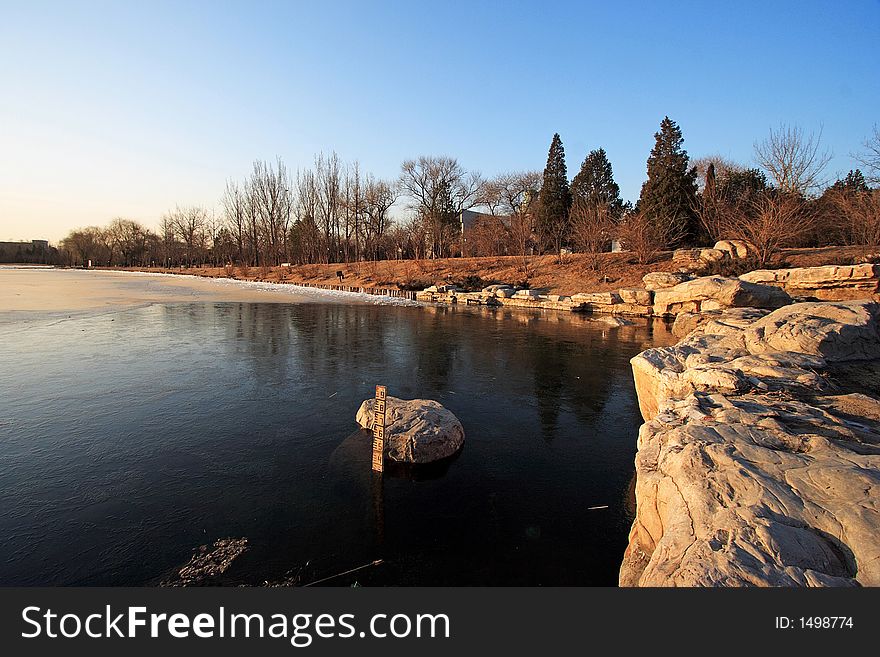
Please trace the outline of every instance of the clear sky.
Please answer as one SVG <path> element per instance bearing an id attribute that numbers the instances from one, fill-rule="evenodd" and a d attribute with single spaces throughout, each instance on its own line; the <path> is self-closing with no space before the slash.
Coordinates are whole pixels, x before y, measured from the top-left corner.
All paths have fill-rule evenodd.
<path id="1" fill-rule="evenodd" d="M 315 152 L 332 150 L 381 177 L 397 177 L 401 160 L 423 154 L 456 156 L 465 167 L 492 175 L 506 170 L 543 169 L 552 133 L 561 133 L 571 177 L 589 149 L 605 147 L 625 198 L 636 200 L 645 175 L 645 162 L 664 114 L 679 122 L 691 157 L 718 154 L 750 164 L 754 142 L 783 120 L 813 131 L 823 126 L 823 142 L 834 151 L 829 174 L 844 173 L 856 165 L 850 156 L 880 120 L 880 5 L 879 1 L 645 2 L 477 2 L 341 2 L 334 0 L 299 2 L 52 2 L 0 0 L 0 239 L 62 238 L 72 227 L 106 223 L 116 215 L 136 219 L 154 228 L 161 213 L 177 204 L 217 206 L 226 178 L 245 176 L 253 160 L 283 158 L 291 170 L 311 165 Z"/>

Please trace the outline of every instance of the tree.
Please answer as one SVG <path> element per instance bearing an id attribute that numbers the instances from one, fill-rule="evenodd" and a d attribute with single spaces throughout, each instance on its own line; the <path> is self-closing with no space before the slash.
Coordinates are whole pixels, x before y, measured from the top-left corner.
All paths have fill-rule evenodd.
<path id="1" fill-rule="evenodd" d="M 754 146 L 756 161 L 768 174 L 775 187 L 783 193 L 806 195 L 818 189 L 823 183 L 822 176 L 824 170 L 831 158 L 831 152 L 820 149 L 821 143 L 821 128 L 818 136 L 811 133 L 807 136 L 800 127 L 781 124 L 777 130 L 771 129 L 769 137 L 761 142 L 756 142 Z"/>
<path id="2" fill-rule="evenodd" d="M 364 209 L 365 219 L 363 223 L 365 251 L 374 260 L 379 260 L 380 246 L 390 223 L 390 210 L 399 197 L 399 190 L 395 183 L 376 179 L 370 174 L 364 181 Z"/>
<path id="3" fill-rule="evenodd" d="M 604 205 L 609 215 L 619 217 L 623 207 L 619 187 L 614 179 L 612 167 L 604 150 L 600 148 L 590 152 L 582 164 L 580 170 L 571 183 L 571 193 L 573 204 L 580 200 L 586 202 L 587 207 L 597 208 Z"/>
<path id="4" fill-rule="evenodd" d="M 880 128 L 875 124 L 873 127 L 872 135 L 863 142 L 864 151 L 854 156 L 864 167 L 867 175 L 865 177 L 867 182 L 874 185 L 880 185 Z"/>
<path id="5" fill-rule="evenodd" d="M 659 133 L 655 133 L 655 143 L 647 162 L 647 181 L 643 184 L 637 210 L 648 221 L 658 224 L 665 223 L 670 225 L 657 225 L 655 235 L 664 235 L 675 240 L 667 245 L 672 247 L 678 242 L 695 240 L 698 233 L 697 219 L 694 210 L 697 193 L 696 168 L 689 168 L 688 152 L 683 148 L 683 138 L 681 128 L 667 116 L 661 121 Z"/>
<path id="6" fill-rule="evenodd" d="M 880 189 L 870 189 L 861 171 L 857 169 L 849 172 L 845 178 L 836 182 L 826 189 L 819 201 L 820 208 L 823 213 L 823 222 L 822 231 L 826 238 L 830 238 L 836 242 L 851 245 L 880 245 Z"/>
<path id="7" fill-rule="evenodd" d="M 221 201 L 223 207 L 227 230 L 235 245 L 235 254 L 237 263 L 242 263 L 250 250 L 250 245 L 247 239 L 247 207 L 248 203 L 247 192 L 242 186 L 233 181 L 227 181 L 226 188 Z"/>
<path id="8" fill-rule="evenodd" d="M 403 161 L 399 183 L 402 191 L 410 200 L 409 208 L 416 212 L 417 217 L 423 224 L 429 238 L 432 258 L 450 256 L 455 239 L 460 236 L 460 213 L 474 206 L 478 201 L 484 183 L 479 173 L 466 171 L 455 158 L 422 156 L 416 160 Z"/>
<path id="9" fill-rule="evenodd" d="M 611 241 L 611 235 L 616 223 L 611 204 L 605 203 L 600 203 L 584 198 L 576 198 L 573 203 L 570 214 L 571 235 L 575 246 L 582 252 L 588 254 L 588 266 L 594 270 L 598 269 L 600 261 L 599 254 L 607 249 Z"/>
<path id="10" fill-rule="evenodd" d="M 651 218 L 639 211 L 633 211 L 625 214 L 620 223 L 616 228 L 616 234 L 626 250 L 631 251 L 636 257 L 639 264 L 650 264 L 660 252 L 664 250 L 668 244 L 680 238 L 680 233 L 673 233 L 669 231 L 681 231 L 683 227 L 679 223 L 668 220 L 658 220 Z"/>
<path id="11" fill-rule="evenodd" d="M 726 223 L 725 215 L 742 207 L 751 204 L 754 199 L 767 188 L 766 177 L 759 169 L 747 169 L 737 166 L 727 166 L 722 169 L 720 175 L 716 175 L 715 162 L 709 162 L 705 169 L 703 190 L 695 202 L 694 209 L 703 231 L 713 243 L 726 237 L 724 231 Z"/>
<path id="12" fill-rule="evenodd" d="M 772 190 L 759 195 L 749 203 L 734 207 L 724 217 L 723 231 L 727 237 L 744 240 L 755 248 L 758 267 L 767 267 L 782 248 L 800 246 L 809 237 L 815 227 L 817 218 L 814 205 L 806 202 L 800 195 Z"/>
<path id="13" fill-rule="evenodd" d="M 561 255 L 562 246 L 568 233 L 571 202 L 571 193 L 567 176 L 564 148 L 559 134 L 555 133 L 552 139 L 544 172 L 535 224 L 536 231 L 544 249 L 552 249 L 557 255 Z"/>

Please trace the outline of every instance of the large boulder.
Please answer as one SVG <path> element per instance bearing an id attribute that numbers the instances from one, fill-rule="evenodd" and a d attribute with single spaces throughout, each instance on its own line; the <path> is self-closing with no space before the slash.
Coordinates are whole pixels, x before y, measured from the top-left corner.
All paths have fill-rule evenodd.
<path id="1" fill-rule="evenodd" d="M 775 309 L 791 303 L 791 297 L 781 289 L 771 286 L 763 286 L 733 278 L 707 276 L 681 283 L 673 287 L 654 291 L 654 314 L 660 316 L 669 316 L 684 312 L 698 312 L 708 310 L 718 310 L 733 307 L 746 307 Z"/>
<path id="2" fill-rule="evenodd" d="M 452 456 L 461 448 L 464 440 L 463 426 L 453 413 L 436 401 L 423 399 L 405 400 L 389 396 L 386 401 L 385 456 L 394 461 L 418 464 L 428 463 Z M 365 429 L 373 430 L 375 399 L 367 399 L 361 405 L 356 416 L 357 423 Z"/>
<path id="3" fill-rule="evenodd" d="M 776 352 L 796 352 L 820 357 L 829 362 L 837 362 L 880 358 L 880 327 L 878 321 L 880 306 L 872 301 L 856 301 L 852 302 L 808 302 L 795 304 L 775 311 L 751 325 L 744 333 L 745 346 L 752 355 Z"/>

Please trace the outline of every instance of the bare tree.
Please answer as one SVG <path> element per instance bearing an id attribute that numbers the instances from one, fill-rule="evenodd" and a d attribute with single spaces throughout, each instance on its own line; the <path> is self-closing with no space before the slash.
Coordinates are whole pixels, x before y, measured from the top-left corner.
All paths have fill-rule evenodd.
<path id="1" fill-rule="evenodd" d="M 204 254 L 207 239 L 206 230 L 208 213 L 203 207 L 193 206 L 182 208 L 178 206 L 166 215 L 168 224 L 173 228 L 173 235 L 181 240 L 185 249 L 183 259 L 189 267 L 200 261 Z"/>
<path id="2" fill-rule="evenodd" d="M 772 260 L 783 248 L 801 245 L 810 235 L 816 224 L 816 213 L 814 207 L 797 194 L 767 193 L 759 196 L 750 204 L 738 207 L 725 215 L 724 232 L 729 237 L 744 240 L 754 246 L 758 266 L 764 267 L 770 264 Z"/>
<path id="3" fill-rule="evenodd" d="M 284 162 L 279 158 L 274 165 L 259 160 L 254 163 L 250 182 L 251 202 L 259 224 L 263 247 L 260 254 L 264 265 L 276 265 L 280 263 L 285 251 L 291 208 L 291 185 Z"/>
<path id="4" fill-rule="evenodd" d="M 73 259 L 73 263 L 87 266 L 91 260 L 94 264 L 98 262 L 98 257 L 101 247 L 101 237 L 102 229 L 96 226 L 92 226 L 72 231 L 61 242 L 61 248 L 70 252 Z"/>
<path id="5" fill-rule="evenodd" d="M 247 229 L 248 201 L 246 189 L 238 183 L 233 181 L 227 181 L 226 188 L 221 201 L 224 211 L 226 226 L 236 246 L 237 258 L 238 263 L 243 262 L 248 251 Z"/>
<path id="6" fill-rule="evenodd" d="M 342 203 L 341 192 L 341 170 L 338 156 L 335 152 L 326 157 L 322 152 L 316 157 L 315 168 L 315 179 L 317 194 L 318 224 L 323 231 L 326 242 L 326 250 L 321 255 L 321 262 L 335 262 L 339 260 L 339 244 L 340 210 Z"/>
<path id="7" fill-rule="evenodd" d="M 400 184 L 402 191 L 410 200 L 410 208 L 416 212 L 427 230 L 430 240 L 432 257 L 443 257 L 450 254 L 453 240 L 459 236 L 461 211 L 472 208 L 478 201 L 483 182 L 479 173 L 466 171 L 455 158 L 422 156 L 416 160 L 406 160 L 402 165 Z"/>
<path id="8" fill-rule="evenodd" d="M 501 174 L 492 180 L 500 200 L 499 205 L 500 210 L 509 216 L 507 229 L 514 252 L 523 258 L 522 265 L 524 272 L 527 267 L 525 258 L 530 254 L 535 244 L 535 226 L 534 221 L 543 175 L 540 171 L 527 171 Z"/>
<path id="9" fill-rule="evenodd" d="M 370 175 L 364 181 L 364 210 L 365 218 L 363 225 L 365 250 L 373 260 L 378 260 L 380 245 L 390 223 L 390 210 L 399 197 L 399 191 L 396 184 L 376 179 Z M 393 255 L 397 257 L 397 252 Z"/>
<path id="10" fill-rule="evenodd" d="M 766 171 L 778 190 L 786 194 L 798 194 L 805 195 L 817 189 L 824 184 L 823 173 L 832 156 L 829 150 L 820 150 L 822 131 L 817 135 L 804 133 L 800 127 L 782 124 L 775 130 L 771 128 L 769 137 L 761 142 L 756 142 L 754 146 L 756 161 Z"/>
<path id="11" fill-rule="evenodd" d="M 687 229 L 679 222 L 667 220 L 657 220 L 639 212 L 631 212 L 626 214 L 616 229 L 617 236 L 627 250 L 632 251 L 640 264 L 649 264 L 664 250 L 670 245 L 680 241 Z"/>
<path id="12" fill-rule="evenodd" d="M 873 127 L 872 135 L 863 142 L 864 151 L 854 156 L 865 169 L 865 179 L 869 184 L 880 185 L 880 129 L 876 123 Z"/>
<path id="13" fill-rule="evenodd" d="M 829 195 L 831 203 L 831 222 L 832 226 L 836 225 L 836 234 L 842 243 L 852 245 L 880 246 L 880 189 L 858 190 L 860 191 L 830 190 Z"/>
<path id="14" fill-rule="evenodd" d="M 600 261 L 599 253 L 606 251 L 611 240 L 612 231 L 616 225 L 613 219 L 611 208 L 606 204 L 602 203 L 594 204 L 583 198 L 578 198 L 574 201 L 570 214 L 570 227 L 572 240 L 577 248 L 588 255 L 587 261 L 590 268 L 594 270 L 598 269 Z"/>

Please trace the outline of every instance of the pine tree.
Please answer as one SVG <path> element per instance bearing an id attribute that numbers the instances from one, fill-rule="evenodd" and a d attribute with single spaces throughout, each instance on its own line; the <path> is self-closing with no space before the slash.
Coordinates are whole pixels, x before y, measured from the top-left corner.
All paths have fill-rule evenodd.
<path id="1" fill-rule="evenodd" d="M 612 216 L 617 219 L 622 212 L 623 203 L 620 197 L 619 187 L 614 180 L 612 168 L 604 149 L 600 148 L 589 153 L 582 164 L 580 170 L 571 183 L 571 194 L 573 202 L 584 201 L 591 207 L 606 206 Z"/>
<path id="2" fill-rule="evenodd" d="M 659 132 L 655 134 L 655 143 L 647 162 L 648 180 L 643 184 L 639 201 L 639 209 L 666 237 L 670 247 L 680 242 L 692 242 L 697 235 L 698 227 L 694 210 L 697 191 L 695 168 L 688 169 L 689 160 L 687 152 L 682 148 L 683 140 L 681 128 L 666 116 L 661 123 Z"/>
<path id="3" fill-rule="evenodd" d="M 561 253 L 562 245 L 567 236 L 569 224 L 569 212 L 571 204 L 571 194 L 568 181 L 564 150 L 560 137 L 557 132 L 553 137 L 548 155 L 547 163 L 543 175 L 543 182 L 539 197 L 539 205 L 536 220 L 536 230 L 546 250 L 552 248 L 557 254 Z"/>

